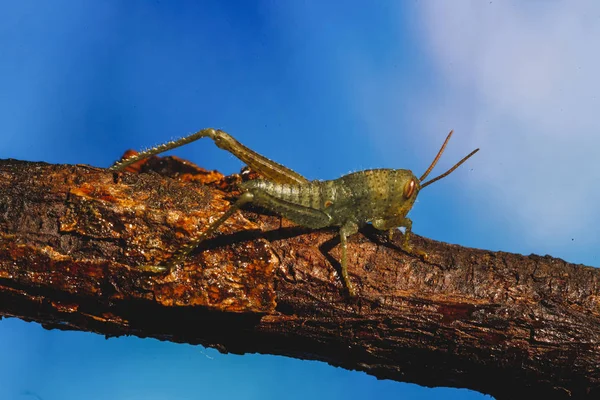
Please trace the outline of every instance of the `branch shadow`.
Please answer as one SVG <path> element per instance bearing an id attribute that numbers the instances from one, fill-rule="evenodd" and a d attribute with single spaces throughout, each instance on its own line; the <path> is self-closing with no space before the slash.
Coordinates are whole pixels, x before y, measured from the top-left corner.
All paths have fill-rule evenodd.
<path id="1" fill-rule="evenodd" d="M 287 239 L 309 233 L 315 231 L 311 229 L 297 226 L 298 227 L 283 227 L 267 231 L 263 231 L 259 229 L 248 230 L 227 234 L 218 234 L 201 242 L 199 245 L 190 255 L 195 254 L 200 251 L 213 249 L 221 247 L 259 239 L 264 239 L 270 242 Z"/>
<path id="2" fill-rule="evenodd" d="M 195 249 L 190 253 L 190 257 L 204 251 L 254 240 L 260 239 L 264 239 L 270 242 L 287 239 L 317 231 L 330 231 L 335 228 L 325 228 L 316 230 L 299 226 L 283 227 L 266 231 L 258 229 L 242 231 L 230 234 L 219 234 L 205 240 Z M 360 228 L 359 231 L 362 235 L 375 244 L 410 255 L 408 252 L 395 242 L 396 235 L 402 235 L 402 232 L 394 232 L 394 237 L 390 240 L 386 231 L 380 231 L 369 224 Z M 340 237 L 336 234 L 331 238 L 322 243 L 318 248 L 327 261 L 340 277 L 342 276 L 342 266 L 340 261 L 331 254 L 331 250 L 340 244 Z M 349 288 L 344 283 L 344 295 L 350 296 Z"/>
<path id="3" fill-rule="evenodd" d="M 369 224 L 367 224 L 359 229 L 359 232 L 372 242 L 378 245 L 386 247 L 393 250 L 402 252 L 406 254 L 411 254 L 404 250 L 400 245 L 396 244 L 394 239 L 398 234 L 403 235 L 401 231 L 394 232 L 392 239 L 390 240 L 389 236 L 387 231 L 381 231 Z"/>

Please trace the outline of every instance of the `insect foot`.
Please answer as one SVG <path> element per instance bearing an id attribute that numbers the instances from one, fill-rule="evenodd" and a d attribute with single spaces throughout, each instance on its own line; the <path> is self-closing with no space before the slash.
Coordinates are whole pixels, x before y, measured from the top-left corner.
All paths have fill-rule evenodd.
<path id="1" fill-rule="evenodd" d="M 165 266 L 141 267 L 149 272 L 166 272 L 182 263 L 201 242 L 211 235 L 235 212 L 249 202 L 277 214 L 301 226 L 313 229 L 335 227 L 339 229 L 341 252 L 341 279 L 349 295 L 355 296 L 356 292 L 350 281 L 347 259 L 347 238 L 357 232 L 363 225 L 372 224 L 376 229 L 392 231 L 402 227 L 406 228 L 403 243 L 403 250 L 427 258 L 425 251 L 412 249 L 409 242 L 413 222 L 407 217 L 421 189 L 447 176 L 479 150 L 474 150 L 444 173 L 428 181 L 424 181 L 439 160 L 453 132 L 449 133 L 441 148 L 429 167 L 421 177 L 417 178 L 412 171 L 404 169 L 377 169 L 355 172 L 333 180 L 321 181 L 310 181 L 296 172 L 261 155 L 243 145 L 223 131 L 207 128 L 178 140 L 160 145 L 118 162 L 109 169 L 116 171 L 121 170 L 129 165 L 147 157 L 190 143 L 203 137 L 209 137 L 221 148 L 236 156 L 264 178 L 243 182 L 239 185 L 242 194 L 227 211 L 187 245 L 176 252 Z"/>
<path id="2" fill-rule="evenodd" d="M 422 261 L 426 261 L 428 259 L 428 255 L 426 252 L 411 245 L 410 241 L 410 237 L 412 233 L 412 220 L 406 217 L 405 222 L 405 230 L 403 235 L 402 248 L 405 252 L 411 255 L 419 257 Z"/>
<path id="3" fill-rule="evenodd" d="M 410 243 L 410 232 L 406 231 L 405 232 L 403 236 L 402 249 L 407 253 L 411 255 L 415 256 L 419 258 L 423 261 L 425 261 L 429 258 L 428 253 L 421 249 L 417 248 L 416 248 L 411 244 Z"/>

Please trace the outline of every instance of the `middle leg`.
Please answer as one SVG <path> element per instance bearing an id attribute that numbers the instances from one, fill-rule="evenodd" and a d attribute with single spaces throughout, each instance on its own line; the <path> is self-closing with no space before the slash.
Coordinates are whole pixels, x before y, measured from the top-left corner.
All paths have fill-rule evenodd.
<path id="1" fill-rule="evenodd" d="M 341 266 L 342 278 L 350 296 L 353 297 L 355 296 L 355 292 L 350 282 L 348 274 L 347 265 L 347 237 L 357 232 L 358 232 L 358 225 L 355 223 L 351 221 L 347 222 L 341 227 L 339 232 L 340 236 L 340 241 L 342 253 Z"/>

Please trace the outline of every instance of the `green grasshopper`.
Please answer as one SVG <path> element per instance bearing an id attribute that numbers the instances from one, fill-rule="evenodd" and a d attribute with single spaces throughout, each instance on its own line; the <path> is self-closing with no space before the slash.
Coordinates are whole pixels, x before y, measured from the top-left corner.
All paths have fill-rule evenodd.
<path id="1" fill-rule="evenodd" d="M 412 221 L 406 216 L 411 209 L 421 189 L 447 176 L 479 150 L 474 150 L 444 173 L 428 181 L 423 182 L 438 162 L 453 132 L 449 133 L 437 155 L 425 173 L 419 179 L 408 169 L 375 169 L 356 172 L 328 181 L 310 181 L 298 173 L 251 150 L 223 131 L 207 128 L 180 139 L 157 146 L 116 163 L 108 169 L 118 171 L 142 159 L 192 142 L 204 137 L 210 137 L 218 147 L 231 153 L 265 178 L 241 183 L 240 188 L 242 193 L 235 203 L 217 220 L 189 243 L 176 252 L 164 266 L 145 266 L 144 269 L 155 272 L 167 272 L 181 264 L 194 249 L 221 226 L 230 216 L 247 203 L 252 203 L 274 212 L 299 225 L 313 229 L 338 226 L 342 252 L 341 265 L 342 279 L 351 297 L 355 293 L 348 277 L 347 262 L 347 238 L 358 231 L 360 227 L 370 223 L 378 230 L 387 230 L 391 236 L 398 227 L 405 227 L 402 249 L 412 254 L 409 238 L 412 228 Z"/>

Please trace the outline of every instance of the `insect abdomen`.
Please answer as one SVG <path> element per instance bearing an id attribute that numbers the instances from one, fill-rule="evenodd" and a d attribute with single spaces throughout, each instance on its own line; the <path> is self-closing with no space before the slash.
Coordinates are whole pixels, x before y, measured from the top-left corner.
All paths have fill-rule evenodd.
<path id="1" fill-rule="evenodd" d="M 241 188 L 247 190 L 258 189 L 275 198 L 291 203 L 315 209 L 323 209 L 329 199 L 332 195 L 324 183 L 320 181 L 315 181 L 300 185 L 281 184 L 265 180 L 255 180 L 242 183 Z"/>

